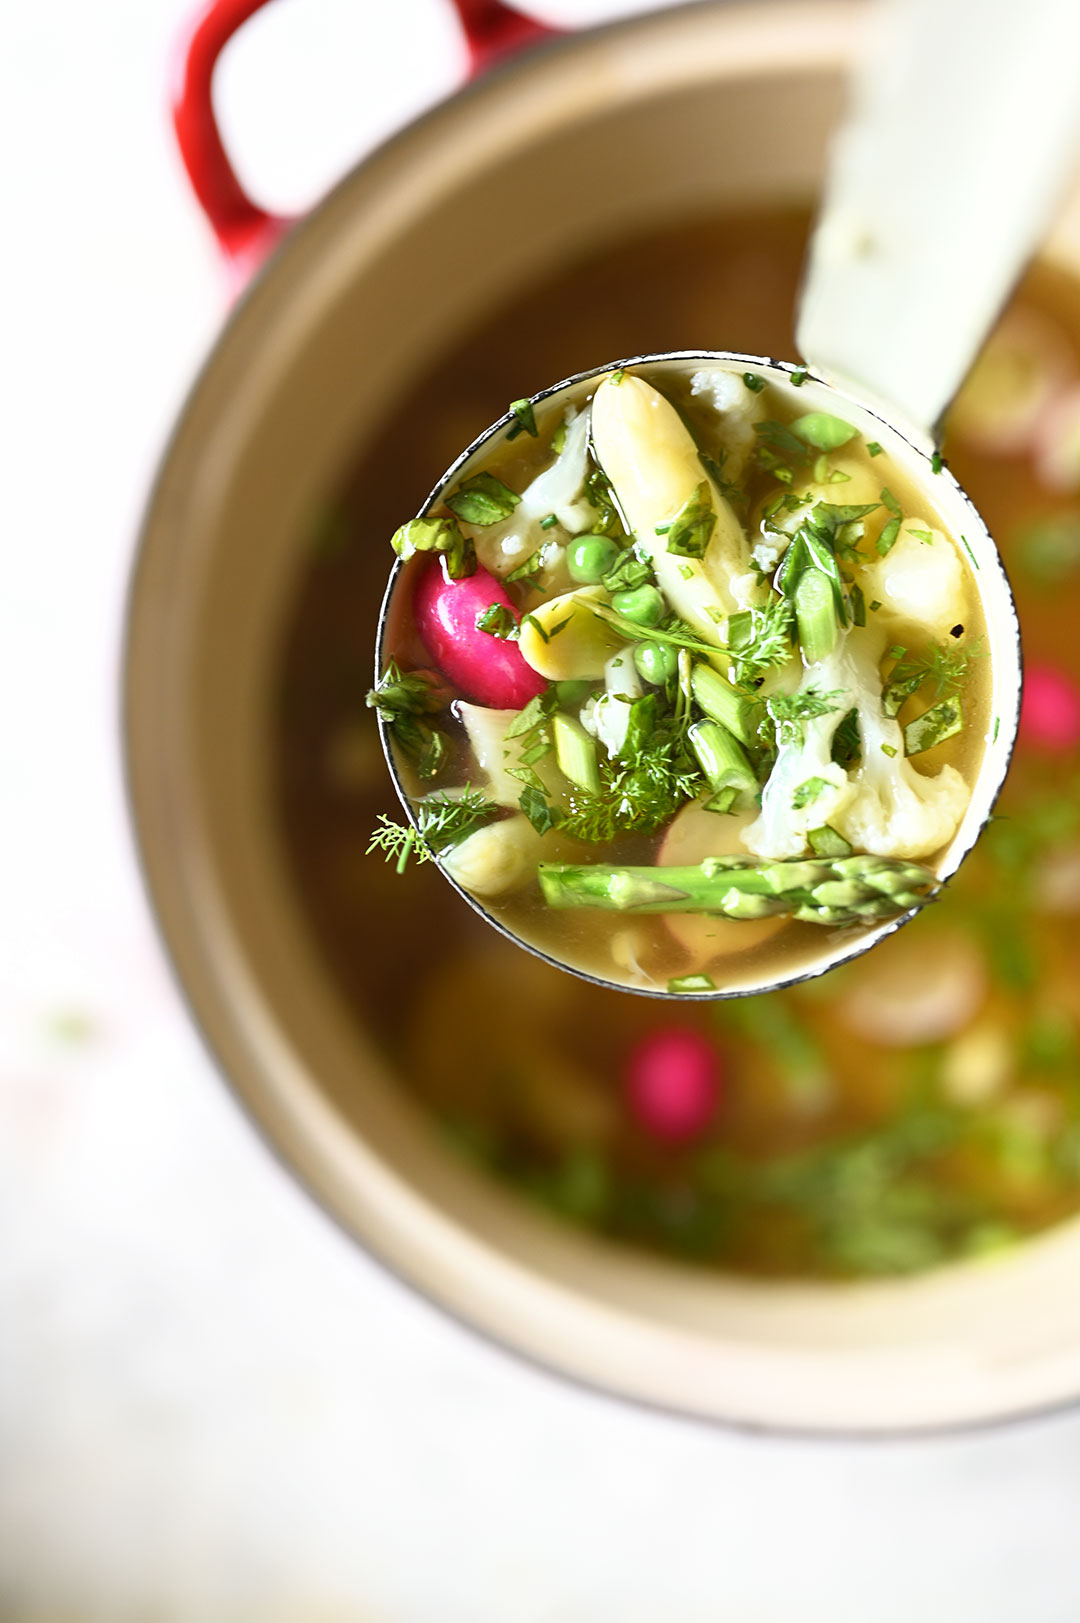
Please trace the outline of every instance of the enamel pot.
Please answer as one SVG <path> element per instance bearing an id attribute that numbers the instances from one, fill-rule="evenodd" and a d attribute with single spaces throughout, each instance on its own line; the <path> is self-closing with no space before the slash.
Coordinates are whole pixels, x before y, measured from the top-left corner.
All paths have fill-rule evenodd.
<path id="1" fill-rule="evenodd" d="M 475 65 L 493 68 L 363 161 L 306 220 L 288 229 L 248 201 L 230 169 L 213 121 L 209 87 L 216 54 L 260 0 L 219 0 L 205 9 L 185 41 L 175 112 L 183 155 L 237 285 L 274 248 L 229 319 L 177 423 L 148 506 L 130 602 L 125 688 L 127 764 L 135 830 L 160 927 L 193 1011 L 226 1076 L 268 1140 L 337 1221 L 400 1275 L 470 1325 L 549 1368 L 613 1393 L 707 1418 L 812 1431 L 889 1432 L 996 1419 L 1067 1401 L 1080 1392 L 1080 1225 L 1066 1226 L 992 1262 L 964 1263 L 900 1283 L 771 1285 L 725 1278 L 619 1250 L 549 1219 L 478 1177 L 443 1149 L 343 1003 L 311 937 L 274 816 L 271 711 L 284 622 L 302 565 L 307 518 L 375 433 L 389 401 L 516 285 L 619 233 L 737 207 L 806 201 L 818 190 L 860 16 L 857 2 L 786 0 L 679 7 L 577 35 L 552 36 L 489 0 L 457 0 Z M 1080 234 L 1063 229 L 1052 250 L 1080 261 Z M 456 248 L 452 269 L 439 249 L 452 221 Z"/>

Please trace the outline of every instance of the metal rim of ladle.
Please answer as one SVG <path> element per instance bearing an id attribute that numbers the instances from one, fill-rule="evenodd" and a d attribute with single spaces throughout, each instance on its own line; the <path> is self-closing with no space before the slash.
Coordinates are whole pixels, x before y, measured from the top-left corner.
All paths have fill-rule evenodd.
<path id="1" fill-rule="evenodd" d="M 809 981 L 859 957 L 915 918 L 922 909 L 917 907 L 859 934 L 849 951 L 830 956 L 821 964 L 755 985 L 673 992 L 665 988 L 634 985 L 595 974 L 550 955 L 511 929 L 438 864 L 441 876 L 481 918 L 507 940 L 551 966 L 599 987 L 679 1003 L 712 1002 L 782 990 Z M 884 427 L 890 439 L 901 440 L 921 461 L 930 464 L 931 454 L 876 410 L 837 391 L 816 370 L 804 364 L 739 352 L 716 350 L 684 350 L 641 354 L 586 369 L 529 396 L 534 406 L 616 370 L 655 366 L 667 362 L 724 362 L 725 369 L 775 373 L 789 379 L 796 374 L 850 401 Z M 961 848 L 954 839 L 941 880 L 951 878 L 974 847 L 988 823 L 1010 766 L 1018 730 L 1022 671 L 1020 628 L 1009 579 L 986 525 L 970 497 L 946 467 L 934 474 L 947 481 L 987 540 L 1005 589 L 1009 630 L 1015 646 L 1017 677 L 1011 716 L 999 718 L 1001 726 L 991 748 L 997 746 L 1003 729 L 1006 741 L 982 819 Z M 444 472 L 422 505 L 417 516 L 425 516 L 441 503 L 445 492 L 479 451 L 518 422 L 513 412 L 507 411 L 474 439 Z M 394 560 L 380 607 L 375 646 L 375 681 L 383 675 L 385 641 L 391 605 L 407 560 Z M 401 779 L 391 743 L 390 725 L 379 715 L 377 719 L 382 749 L 396 794 L 413 828 L 417 827 L 414 805 Z M 984 780 L 985 763 L 992 758 L 988 749 L 978 781 Z"/>

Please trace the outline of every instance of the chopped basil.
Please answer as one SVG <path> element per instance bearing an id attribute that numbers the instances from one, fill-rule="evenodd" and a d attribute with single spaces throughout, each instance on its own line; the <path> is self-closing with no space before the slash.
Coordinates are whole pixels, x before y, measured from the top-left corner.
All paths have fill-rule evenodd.
<path id="1" fill-rule="evenodd" d="M 905 752 L 909 757 L 923 752 L 960 733 L 963 727 L 963 717 L 960 701 L 956 698 L 945 698 L 904 727 Z"/>
<path id="2" fill-rule="evenodd" d="M 507 583 L 523 581 L 535 585 L 542 568 L 542 548 L 532 553 L 525 561 L 505 577 Z"/>
<path id="3" fill-rule="evenodd" d="M 509 517 L 522 498 L 493 475 L 485 471 L 467 478 L 446 500 L 446 504 L 463 521 L 473 525 L 485 527 L 502 521 Z"/>
<path id="4" fill-rule="evenodd" d="M 797 810 L 802 810 L 814 802 L 825 792 L 833 786 L 830 781 L 820 777 L 812 777 L 801 784 L 796 788 L 792 797 L 792 809 Z"/>
<path id="5" fill-rule="evenodd" d="M 844 716 L 834 733 L 831 752 L 831 761 L 848 771 L 859 759 L 862 753 L 862 743 L 857 708 L 852 708 Z"/>
<path id="6" fill-rule="evenodd" d="M 537 790 L 533 785 L 526 785 L 519 799 L 519 806 L 537 833 L 542 835 L 556 827 L 561 817 L 559 810 L 550 804 L 542 790 Z"/>
<path id="7" fill-rule="evenodd" d="M 666 550 L 670 553 L 685 557 L 699 559 L 704 556 L 716 523 L 708 481 L 703 480 L 687 499 L 672 520 L 666 539 Z"/>
<path id="8" fill-rule="evenodd" d="M 421 552 L 438 553 L 444 556 L 448 575 L 454 580 L 473 575 L 477 567 L 475 549 L 471 539 L 466 538 L 454 518 L 436 517 L 415 519 L 400 527 L 391 538 L 391 545 L 399 558 L 406 561 Z"/>
<path id="9" fill-rule="evenodd" d="M 526 397 L 511 402 L 509 409 L 517 421 L 509 428 L 507 436 L 508 440 L 513 440 L 524 431 L 535 438 L 538 434 L 532 400 Z"/>
<path id="10" fill-rule="evenodd" d="M 513 613 L 505 604 L 493 603 L 476 615 L 475 626 L 477 630 L 503 640 L 518 640 L 518 625 Z"/>

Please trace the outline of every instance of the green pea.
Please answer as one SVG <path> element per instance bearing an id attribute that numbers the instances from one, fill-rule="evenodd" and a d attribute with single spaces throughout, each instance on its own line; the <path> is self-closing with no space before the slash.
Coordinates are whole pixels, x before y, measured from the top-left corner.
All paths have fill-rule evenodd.
<path id="1" fill-rule="evenodd" d="M 644 585 L 635 589 L 615 593 L 612 598 L 612 609 L 625 618 L 643 626 L 653 627 L 659 624 L 664 615 L 666 604 L 655 586 Z"/>
<path id="2" fill-rule="evenodd" d="M 567 549 L 566 558 L 569 574 L 574 581 L 581 584 L 596 584 L 613 566 L 619 554 L 619 547 L 608 538 L 600 535 L 585 534 L 577 537 Z"/>
<path id="3" fill-rule="evenodd" d="M 678 662 L 677 649 L 671 645 L 654 642 L 641 642 L 635 646 L 633 656 L 635 667 L 644 681 L 655 686 L 662 686 L 676 673 Z"/>

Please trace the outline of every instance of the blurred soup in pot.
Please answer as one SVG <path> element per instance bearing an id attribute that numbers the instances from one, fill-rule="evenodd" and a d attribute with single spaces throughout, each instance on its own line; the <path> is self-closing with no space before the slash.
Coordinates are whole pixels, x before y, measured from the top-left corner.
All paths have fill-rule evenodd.
<path id="1" fill-rule="evenodd" d="M 1002 546 L 1020 607 L 1028 669 L 1019 747 L 996 820 L 943 899 L 864 960 L 781 994 L 677 1009 L 577 981 L 494 936 L 428 866 L 400 875 L 366 850 L 378 813 L 394 811 L 372 713 L 364 708 L 389 532 L 424 500 L 430 468 L 443 466 L 514 399 L 613 355 L 715 343 L 757 354 L 794 354 L 791 322 L 808 220 L 776 212 L 697 224 L 621 243 L 518 297 L 432 370 L 391 412 L 382 435 L 340 498 L 319 516 L 283 659 L 278 728 L 281 814 L 296 881 L 331 973 L 451 1146 L 552 1211 L 616 1239 L 715 1267 L 769 1276 L 867 1276 L 913 1272 L 962 1256 L 990 1253 L 1080 1209 L 1080 648 L 1072 626 L 1080 606 L 1080 287 L 1051 266 L 1036 266 L 1019 291 L 955 406 L 945 452 Z M 611 947 L 632 983 L 643 951 L 631 920 Z"/>

